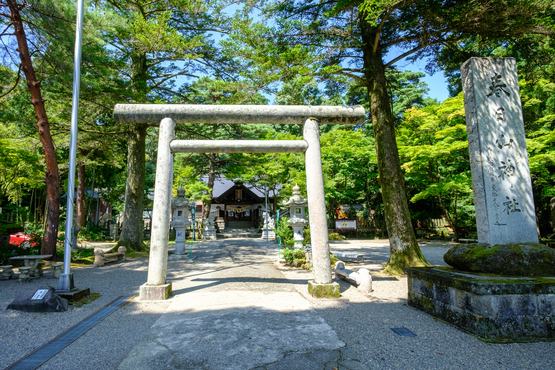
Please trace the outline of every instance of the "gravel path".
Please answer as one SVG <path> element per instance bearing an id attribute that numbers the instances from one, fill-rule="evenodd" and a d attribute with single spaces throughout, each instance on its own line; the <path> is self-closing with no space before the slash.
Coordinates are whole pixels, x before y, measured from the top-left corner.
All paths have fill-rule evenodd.
<path id="1" fill-rule="evenodd" d="M 256 303 L 260 296 L 274 295 L 303 301 L 315 320 L 321 318 L 345 346 L 331 350 L 286 351 L 278 360 L 257 368 L 266 370 L 287 369 L 366 369 L 371 368 L 390 369 L 463 369 L 555 369 L 555 342 L 507 344 L 487 344 L 406 305 L 407 285 L 406 278 L 374 278 L 372 295 L 366 296 L 343 281 L 339 281 L 343 298 L 336 300 L 317 300 L 308 295 L 305 285 L 312 275 L 304 270 L 287 268 L 273 263 L 277 255 L 276 244 L 267 245 L 259 239 L 232 239 L 223 241 L 198 243 L 197 262 L 171 261 L 168 265 L 168 278 L 174 282 L 174 298 L 163 302 L 132 302 L 117 310 L 45 364 L 39 369 L 115 369 L 133 354 L 133 350 L 156 334 L 156 323 L 171 315 L 190 315 L 193 304 L 188 297 L 226 297 L 228 305 L 233 298 L 225 292 L 236 292 L 237 299 L 247 302 L 250 296 Z M 56 280 L 46 277 L 22 285 L 15 280 L 0 281 L 0 329 L 3 334 L 0 344 L 0 369 L 6 367 L 98 310 L 119 296 L 137 295 L 139 287 L 147 280 L 147 259 L 137 259 L 118 264 L 108 264 L 102 268 L 83 267 L 72 269 L 76 285 L 102 294 L 96 301 L 63 313 L 30 313 L 7 310 L 7 305 L 24 290 L 34 290 L 43 285 L 56 286 Z M 389 254 L 386 240 L 331 242 L 331 250 L 347 253 L 362 253 L 369 258 L 361 265 L 376 273 L 386 261 Z M 442 264 L 442 255 L 450 246 L 439 243 L 428 243 L 422 246 L 423 253 L 431 264 Z M 418 336 L 412 338 L 400 337 L 392 331 L 392 327 L 406 327 Z M 260 330 L 266 330 L 264 322 L 259 322 Z M 216 338 L 220 334 L 215 328 L 213 334 Z"/>

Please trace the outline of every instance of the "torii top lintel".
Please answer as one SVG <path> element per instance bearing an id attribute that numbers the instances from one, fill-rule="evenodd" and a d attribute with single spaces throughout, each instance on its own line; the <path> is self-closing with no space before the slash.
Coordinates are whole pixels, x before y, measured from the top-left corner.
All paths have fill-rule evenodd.
<path id="1" fill-rule="evenodd" d="M 174 104 L 117 104 L 114 109 L 114 120 L 119 123 L 158 123 L 165 118 L 171 118 L 177 123 L 197 123 L 230 124 L 258 123 L 263 124 L 302 124 L 308 119 L 313 119 L 322 124 L 363 124 L 365 117 L 365 111 L 363 107 L 327 106 L 302 106 L 280 105 L 196 105 Z"/>

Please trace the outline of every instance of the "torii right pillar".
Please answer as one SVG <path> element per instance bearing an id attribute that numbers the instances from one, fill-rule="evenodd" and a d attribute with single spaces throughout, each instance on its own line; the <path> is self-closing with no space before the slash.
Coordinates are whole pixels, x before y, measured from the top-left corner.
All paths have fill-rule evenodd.
<path id="1" fill-rule="evenodd" d="M 308 282 L 308 290 L 311 295 L 315 297 L 323 297 L 336 298 L 340 297 L 340 293 L 339 284 L 332 281 L 330 256 L 327 224 L 324 187 L 318 122 L 313 119 L 308 119 L 305 123 L 303 133 L 304 139 L 308 143 L 308 147 L 305 153 L 305 167 L 307 182 L 307 190 L 312 251 L 314 280 Z"/>

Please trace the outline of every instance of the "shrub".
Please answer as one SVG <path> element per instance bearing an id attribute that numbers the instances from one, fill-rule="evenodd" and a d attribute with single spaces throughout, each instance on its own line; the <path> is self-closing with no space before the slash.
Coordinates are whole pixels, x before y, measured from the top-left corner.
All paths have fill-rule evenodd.
<path id="1" fill-rule="evenodd" d="M 98 241 L 99 240 L 104 240 L 104 229 L 101 227 L 97 225 L 92 224 L 80 230 L 78 235 L 82 238 L 88 240 Z"/>
<path id="2" fill-rule="evenodd" d="M 338 233 L 330 233 L 328 237 L 329 240 L 344 240 L 346 237 Z"/>
<path id="3" fill-rule="evenodd" d="M 287 265 L 292 266 L 294 261 L 301 261 L 302 263 L 301 264 L 297 263 L 299 266 L 302 264 L 306 263 L 305 253 L 304 249 L 295 250 L 291 248 L 285 248 L 283 251 L 284 258 L 286 262 Z"/>
<path id="4" fill-rule="evenodd" d="M 289 226 L 288 219 L 287 217 L 284 217 L 280 219 L 278 227 L 276 230 L 276 234 L 281 240 L 282 244 L 285 248 L 294 246 L 293 232 L 292 228 Z"/>

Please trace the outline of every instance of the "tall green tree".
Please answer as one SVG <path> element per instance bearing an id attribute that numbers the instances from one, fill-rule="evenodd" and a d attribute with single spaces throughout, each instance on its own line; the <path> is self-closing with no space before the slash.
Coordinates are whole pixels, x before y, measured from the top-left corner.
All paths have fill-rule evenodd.
<path id="1" fill-rule="evenodd" d="M 159 103 L 169 101 L 176 102 L 191 103 L 190 99 L 178 90 L 178 77 L 196 79 L 202 74 L 226 74 L 220 70 L 226 65 L 226 58 L 220 54 L 210 33 L 216 33 L 228 26 L 218 1 L 181 0 L 161 0 L 157 1 L 143 0 L 130 2 L 122 0 L 105 0 L 94 3 L 95 5 L 110 12 L 113 22 L 117 25 L 112 32 L 106 32 L 104 36 L 109 45 L 114 58 L 120 62 L 120 75 L 127 88 L 127 95 L 120 103 Z M 144 124 L 135 124 L 127 129 L 128 142 L 127 179 L 122 231 L 118 245 L 124 245 L 132 249 L 144 249 L 142 238 L 145 174 L 145 144 L 148 126 Z"/>
<path id="2" fill-rule="evenodd" d="M 377 181 L 377 163 L 373 139 L 357 131 L 335 129 L 321 136 L 322 164 L 323 168 L 326 199 L 326 206 L 330 220 L 336 219 L 336 209 L 343 204 L 365 204 L 370 208 L 372 202 L 371 198 L 376 192 L 378 186 Z"/>
<path id="3" fill-rule="evenodd" d="M 402 164 L 409 192 L 412 196 L 410 201 L 414 203 L 435 201 L 454 233 L 456 241 L 460 237 L 459 232 L 461 227 L 466 225 L 472 220 L 474 212 L 472 193 L 472 188 L 463 98 L 462 93 L 455 98 L 451 98 L 440 104 L 429 105 L 420 109 L 412 108 L 405 112 L 403 121 L 397 129 L 397 140 Z"/>
<path id="4" fill-rule="evenodd" d="M 369 99 L 369 108 L 375 140 L 380 182 L 390 243 L 391 257 L 384 271 L 393 274 L 401 274 L 406 266 L 427 265 L 419 247 L 411 224 L 402 172 L 395 137 L 395 117 L 391 109 L 391 99 L 387 81 L 386 70 L 402 59 L 427 59 L 433 60 L 437 52 L 447 45 L 460 41 L 471 35 L 480 35 L 487 38 L 508 39 L 522 34 L 548 32 L 553 3 L 549 1 L 499 0 L 485 2 L 475 1 L 447 1 L 433 0 L 417 1 L 395 0 L 367 0 L 315 1 L 275 1 L 266 10 L 272 20 L 265 30 L 257 33 L 258 40 L 249 43 L 253 46 L 271 41 L 278 50 L 304 50 L 316 66 L 312 67 L 312 73 L 325 77 L 334 75 L 356 80 L 367 88 Z M 279 60 L 283 60 L 282 52 L 268 54 Z M 395 47 L 401 53 L 394 56 L 388 53 Z M 296 65 L 305 66 L 307 61 L 296 59 Z"/>
<path id="5" fill-rule="evenodd" d="M 41 11 L 28 2 L 19 3 L 14 0 L 7 0 L 0 3 L 0 15 L 4 17 L 2 23 L 8 25 L 2 36 L 14 35 L 17 46 L 19 71 L 17 75 L 19 80 L 19 73 L 23 72 L 31 97 L 30 101 L 33 106 L 39 135 L 45 155 L 46 169 L 46 182 L 48 197 L 48 206 L 45 231 L 41 248 L 41 253 L 55 255 L 59 220 L 60 182 L 58 164 L 51 134 L 49 121 L 45 106 L 40 82 L 37 77 L 22 14 L 22 10 Z"/>

